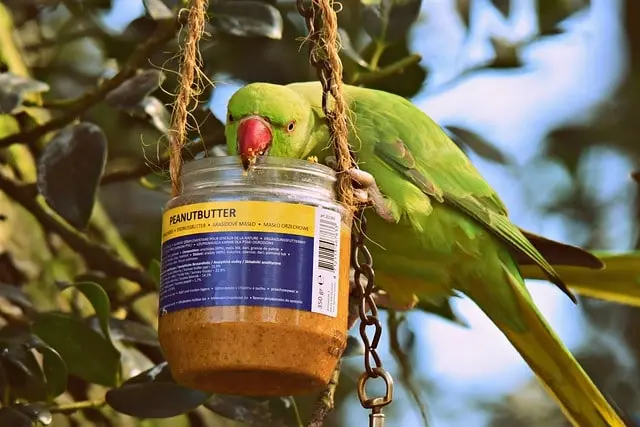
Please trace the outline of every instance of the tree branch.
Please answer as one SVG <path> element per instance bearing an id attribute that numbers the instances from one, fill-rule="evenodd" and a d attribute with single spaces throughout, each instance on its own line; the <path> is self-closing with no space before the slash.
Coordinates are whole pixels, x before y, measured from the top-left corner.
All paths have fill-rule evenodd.
<path id="1" fill-rule="evenodd" d="M 113 183 L 136 179 L 146 176 L 152 172 L 152 166 L 145 159 L 141 159 L 130 162 L 123 162 L 119 165 L 111 166 L 107 165 L 107 170 L 101 180 L 101 185 L 107 185 Z M 203 141 L 190 141 L 182 148 L 182 156 L 185 162 L 191 160 L 198 154 L 224 142 L 224 126 L 220 122 L 220 128 L 214 134 L 204 136 Z M 164 169 L 169 165 L 170 153 L 166 151 L 158 158 L 157 168 Z"/>
<path id="2" fill-rule="evenodd" d="M 391 76 L 395 74 L 400 73 L 406 68 L 419 63 L 423 56 L 416 54 L 412 54 L 394 63 L 387 66 L 371 72 L 361 73 L 355 75 L 350 83 L 354 85 L 371 83 L 380 79 Z"/>
<path id="3" fill-rule="evenodd" d="M 94 401 L 88 400 L 90 401 L 85 401 L 75 402 L 63 405 L 53 406 L 49 408 L 49 412 L 54 413 L 69 414 L 80 410 L 100 408 L 106 404 L 106 401 L 102 400 L 98 400 Z"/>
<path id="4" fill-rule="evenodd" d="M 156 49 L 164 44 L 176 34 L 178 20 L 158 21 L 158 27 L 150 39 L 135 51 L 120 72 L 110 79 L 105 81 L 96 89 L 87 93 L 76 100 L 71 102 L 64 114 L 37 127 L 21 132 L 10 135 L 0 140 L 0 147 L 6 147 L 16 143 L 22 143 L 35 140 L 70 123 L 93 106 L 103 100 L 107 94 L 118 87 L 135 74 L 137 69 L 150 55 Z"/>
<path id="5" fill-rule="evenodd" d="M 329 383 L 318 399 L 317 405 L 315 410 L 307 427 L 322 427 L 325 419 L 329 413 L 333 410 L 335 395 L 339 380 L 341 367 L 342 363 L 342 359 L 340 359 L 337 364 Z"/>
<path id="6" fill-rule="evenodd" d="M 388 310 L 387 330 L 389 334 L 389 345 L 391 352 L 400 366 L 401 378 L 417 406 L 422 418 L 424 426 L 429 427 L 429 420 L 426 405 L 421 399 L 419 390 L 416 386 L 411 376 L 411 367 L 409 357 L 403 350 L 400 344 L 398 333 L 399 327 L 402 320 L 393 308 Z"/>
<path id="7" fill-rule="evenodd" d="M 33 51 L 41 49 L 56 47 L 64 44 L 73 42 L 83 38 L 90 38 L 104 36 L 103 32 L 96 28 L 87 28 L 89 29 L 84 29 L 52 38 L 51 39 L 47 38 L 35 43 L 25 45 L 23 48 L 26 51 Z"/>
<path id="8" fill-rule="evenodd" d="M 80 232 L 68 225 L 64 221 L 49 214 L 36 198 L 31 185 L 21 185 L 12 179 L 0 174 L 0 190 L 31 213 L 46 231 L 57 234 L 74 250 L 83 257 L 89 269 L 100 271 L 111 277 L 119 277 L 138 283 L 145 289 L 156 291 L 155 281 L 143 270 L 127 264 L 110 251 L 108 247 L 92 241 Z"/>
<path id="9" fill-rule="evenodd" d="M 141 178 L 152 173 L 152 165 L 147 161 L 143 159 L 124 159 L 121 161 L 115 161 L 107 164 L 106 170 L 100 182 L 101 186 Z M 182 151 L 183 160 L 188 161 L 194 158 L 196 154 L 209 149 L 223 142 L 224 134 L 224 127 L 221 127 L 219 131 L 215 134 L 206 136 L 202 141 L 191 141 L 185 145 Z M 156 166 L 158 168 L 163 169 L 167 167 L 169 163 L 169 152 L 167 151 L 161 155 Z M 30 193 L 34 198 L 37 194 L 37 188 L 36 183 L 22 184 L 23 191 Z"/>

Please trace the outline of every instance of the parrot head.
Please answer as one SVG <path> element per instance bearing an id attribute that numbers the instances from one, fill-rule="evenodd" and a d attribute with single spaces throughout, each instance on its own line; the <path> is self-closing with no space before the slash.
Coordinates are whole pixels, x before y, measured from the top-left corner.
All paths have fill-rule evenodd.
<path id="1" fill-rule="evenodd" d="M 233 94 L 228 103 L 227 114 L 227 122 L 225 126 L 225 134 L 228 151 L 230 155 L 240 155 L 243 166 L 246 170 L 259 156 L 303 158 L 311 150 L 312 112 L 311 106 L 305 99 L 286 86 L 264 83 L 252 83 L 243 87 Z"/>

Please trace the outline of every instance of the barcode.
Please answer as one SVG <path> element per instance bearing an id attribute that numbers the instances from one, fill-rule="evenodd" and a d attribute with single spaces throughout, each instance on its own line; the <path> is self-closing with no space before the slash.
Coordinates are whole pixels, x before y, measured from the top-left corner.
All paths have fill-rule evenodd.
<path id="1" fill-rule="evenodd" d="M 314 240 L 314 253 L 312 298 L 312 312 L 319 313 L 333 317 L 337 317 L 338 293 L 338 279 L 340 268 L 340 237 L 341 217 L 340 213 L 321 208 L 316 208 Z"/>
<path id="2" fill-rule="evenodd" d="M 318 250 L 318 268 L 335 273 L 337 269 L 337 247 L 336 243 L 338 239 L 338 227 L 335 222 L 321 217 L 319 223 L 319 231 L 318 235 L 319 239 Z"/>

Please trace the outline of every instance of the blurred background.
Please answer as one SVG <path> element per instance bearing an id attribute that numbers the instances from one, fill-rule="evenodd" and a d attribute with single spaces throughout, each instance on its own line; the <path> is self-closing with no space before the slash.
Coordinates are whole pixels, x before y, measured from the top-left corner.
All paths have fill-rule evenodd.
<path id="1" fill-rule="evenodd" d="M 515 224 L 546 237 L 589 248 L 621 251 L 638 248 L 638 185 L 629 174 L 640 166 L 640 144 L 637 140 L 640 120 L 640 27 L 640 3 L 636 0 L 396 0 L 397 15 L 386 36 L 388 45 L 378 58 L 366 5 L 373 2 L 345 0 L 339 18 L 343 30 L 345 80 L 404 95 L 459 138 L 462 147 L 503 199 Z M 568 426 L 561 413 L 532 376 L 531 371 L 494 325 L 467 299 L 455 299 L 448 313 L 437 314 L 416 310 L 390 320 L 383 334 L 383 361 L 397 381 L 394 403 L 385 410 L 388 426 L 420 426 L 453 427 L 517 426 L 528 427 Z M 79 96 L 119 70 L 139 43 L 147 39 L 156 26 L 139 0 L 106 0 L 68 1 L 4 0 L 14 17 L 23 53 L 34 77 L 51 85 L 44 99 L 64 99 Z M 201 45 L 207 76 L 214 84 L 200 98 L 205 106 L 194 114 L 208 148 L 222 142 L 220 131 L 226 115 L 226 102 L 237 88 L 249 81 L 291 82 L 316 79 L 308 65 L 306 48 L 298 46 L 306 31 L 292 1 L 263 1 L 269 9 L 250 8 L 248 2 L 212 1 L 212 36 Z M 640 413 L 640 312 L 635 308 L 583 298 L 577 307 L 548 282 L 530 281 L 529 287 L 542 312 L 606 394 L 627 414 Z M 167 174 L 159 166 L 154 168 L 154 191 L 135 182 L 115 182 L 100 188 L 101 201 L 144 266 L 159 257 L 160 215 L 166 199 Z M 167 107 L 155 105 L 140 115 L 127 114 L 107 105 L 96 105 L 83 117 L 101 126 L 109 138 L 109 161 L 146 158 L 152 165 L 166 145 Z M 327 420 L 326 426 L 365 425 L 368 415 L 358 402 L 354 385 L 363 367 L 361 358 L 346 359 L 334 410 Z M 162 89 L 153 94 L 165 104 L 170 104 L 175 82 L 175 40 L 153 54 L 144 66 L 168 69 Z M 379 72 L 404 60 L 406 67 L 389 75 Z M 314 401 L 298 403 L 302 412 L 311 410 Z M 389 345 L 390 336 L 396 341 L 393 351 Z M 171 8 L 179 2 L 164 0 Z"/>

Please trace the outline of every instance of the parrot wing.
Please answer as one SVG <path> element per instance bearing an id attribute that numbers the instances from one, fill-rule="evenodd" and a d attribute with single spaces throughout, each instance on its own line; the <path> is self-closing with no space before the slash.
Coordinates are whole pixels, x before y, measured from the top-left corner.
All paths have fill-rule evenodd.
<path id="1" fill-rule="evenodd" d="M 606 266 L 601 258 L 579 247 L 559 242 L 543 237 L 520 228 L 521 232 L 545 258 L 553 267 L 563 266 L 581 267 L 591 269 L 602 269 Z M 534 263 L 530 259 L 521 255 L 520 253 L 514 252 L 514 257 L 520 266 L 531 265 Z M 560 275 L 566 280 L 565 276 L 561 271 Z M 586 271 L 585 274 L 593 274 Z M 560 270 L 556 267 L 556 271 Z"/>
<path id="2" fill-rule="evenodd" d="M 393 141 L 380 141 L 375 144 L 374 154 L 380 160 L 417 186 L 421 191 L 437 200 L 455 207 L 483 225 L 489 231 L 508 245 L 510 249 L 514 250 L 541 268 L 550 281 L 555 284 L 575 303 L 576 299 L 550 264 L 520 230 L 507 218 L 507 210 L 496 194 L 461 152 L 455 152 L 460 149 L 452 142 L 448 144 L 440 144 L 441 150 L 434 156 L 429 156 L 428 169 L 419 170 L 419 166 L 406 144 L 400 138 Z M 442 133 L 440 137 L 449 138 L 437 127 Z"/>

